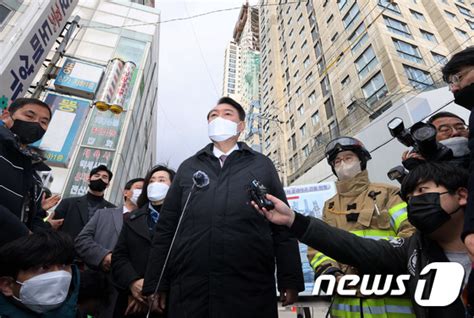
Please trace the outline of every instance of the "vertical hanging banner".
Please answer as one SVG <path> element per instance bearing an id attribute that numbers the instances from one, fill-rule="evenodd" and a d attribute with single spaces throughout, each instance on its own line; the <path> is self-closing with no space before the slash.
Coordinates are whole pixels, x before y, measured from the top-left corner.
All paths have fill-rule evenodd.
<path id="1" fill-rule="evenodd" d="M 86 101 L 74 98 L 49 93 L 46 97 L 45 102 L 51 107 L 53 115 L 47 131 L 41 140 L 35 143 L 34 145 L 45 151 L 45 155 L 49 165 L 63 167 L 67 167 L 70 160 L 73 147 L 80 133 L 80 129 L 88 112 L 90 103 Z"/>
<path id="2" fill-rule="evenodd" d="M 24 96 L 45 59 L 66 24 L 68 19 L 77 3 L 77 0 L 51 0 L 50 5 L 40 9 L 38 13 L 39 17 L 34 21 L 32 26 L 25 31 L 26 35 L 24 34 L 19 35 L 20 44 L 7 64 L 0 63 L 2 66 L 0 70 L 0 108 L 6 108 L 12 100 Z"/>

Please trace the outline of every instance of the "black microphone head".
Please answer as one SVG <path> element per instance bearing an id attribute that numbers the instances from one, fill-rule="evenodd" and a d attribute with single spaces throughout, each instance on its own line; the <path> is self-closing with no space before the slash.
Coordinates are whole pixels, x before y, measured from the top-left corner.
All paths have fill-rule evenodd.
<path id="1" fill-rule="evenodd" d="M 193 174 L 193 181 L 196 187 L 198 188 L 202 188 L 207 186 L 210 182 L 210 180 L 208 176 L 205 172 L 199 170 Z"/>

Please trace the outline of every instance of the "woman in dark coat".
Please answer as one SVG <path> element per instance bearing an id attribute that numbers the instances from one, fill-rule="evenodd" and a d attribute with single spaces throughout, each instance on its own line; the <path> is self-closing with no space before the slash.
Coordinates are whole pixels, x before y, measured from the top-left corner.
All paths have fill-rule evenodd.
<path id="1" fill-rule="evenodd" d="M 168 189 L 175 175 L 174 171 L 164 166 L 159 165 L 152 168 L 147 174 L 145 178 L 143 190 L 137 202 L 138 209 L 132 212 L 129 217 L 124 223 L 118 241 L 112 254 L 112 276 L 115 284 L 119 291 L 119 295 L 114 312 L 114 317 L 145 317 L 148 308 L 146 299 L 141 295 L 141 291 L 149 253 L 156 223 L 159 217 L 161 208 Z M 160 317 L 156 315 L 152 317 Z"/>

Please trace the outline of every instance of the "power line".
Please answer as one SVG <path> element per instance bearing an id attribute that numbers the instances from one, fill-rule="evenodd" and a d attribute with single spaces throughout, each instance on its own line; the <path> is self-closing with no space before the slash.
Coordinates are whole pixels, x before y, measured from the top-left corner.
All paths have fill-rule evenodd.
<path id="1" fill-rule="evenodd" d="M 124 25 L 120 26 L 84 26 L 84 28 L 99 29 L 112 29 L 130 27 L 142 26 L 153 25 L 158 25 L 172 22 L 189 20 L 217 13 L 225 12 L 229 11 L 240 10 L 242 6 L 237 7 L 232 7 L 220 9 L 209 11 L 191 16 L 174 18 L 166 20 L 155 22 L 135 24 Z M 266 7 L 273 6 L 283 6 L 293 4 L 302 3 L 306 3 L 313 0 L 304 0 L 300 1 L 297 1 L 278 4 L 265 4 L 261 5 Z M 256 7 L 260 5 L 253 5 L 249 7 Z"/>

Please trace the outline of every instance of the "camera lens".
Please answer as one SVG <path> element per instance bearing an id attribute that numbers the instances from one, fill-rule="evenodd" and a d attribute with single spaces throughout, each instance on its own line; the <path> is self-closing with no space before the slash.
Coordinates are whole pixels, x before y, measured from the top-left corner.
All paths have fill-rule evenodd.
<path id="1" fill-rule="evenodd" d="M 415 139 L 419 141 L 423 141 L 431 138 L 435 136 L 436 134 L 436 130 L 433 126 L 429 125 L 424 125 L 412 132 Z"/>

